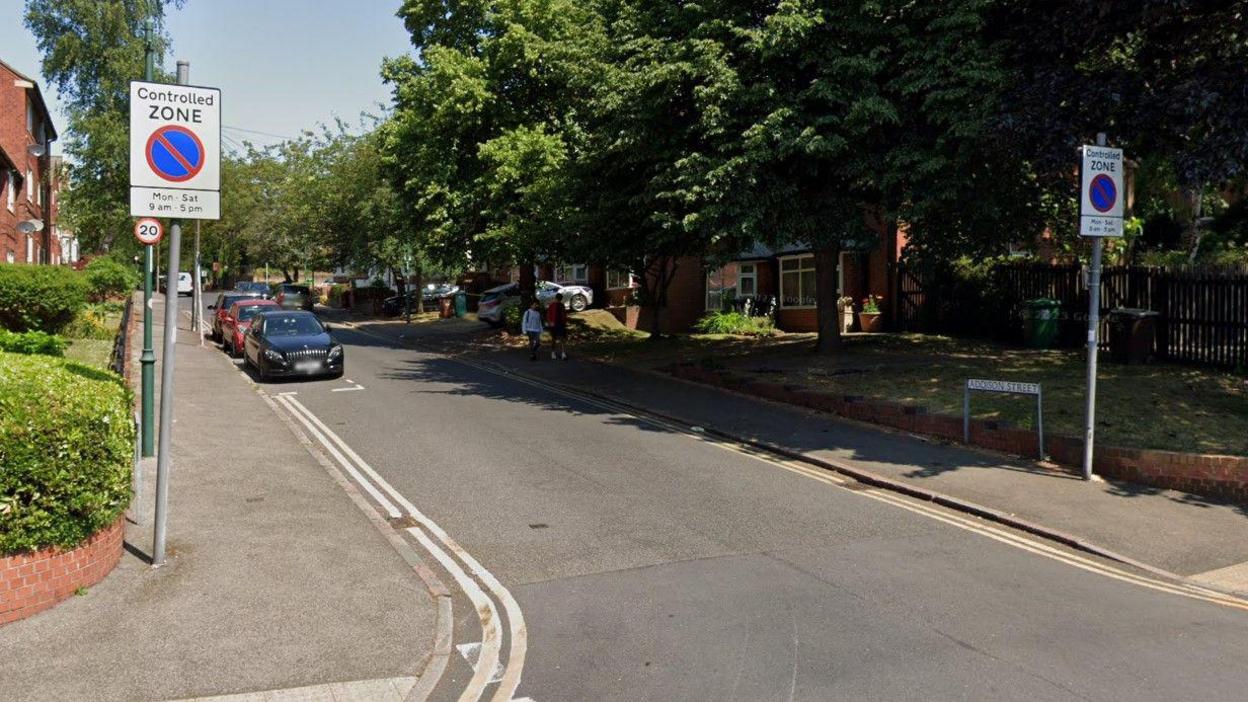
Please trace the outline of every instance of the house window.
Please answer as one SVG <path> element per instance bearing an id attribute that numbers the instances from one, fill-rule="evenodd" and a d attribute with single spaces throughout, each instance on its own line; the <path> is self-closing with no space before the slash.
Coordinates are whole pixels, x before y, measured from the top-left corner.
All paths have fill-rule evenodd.
<path id="1" fill-rule="evenodd" d="M 28 202 L 33 200 L 33 173 L 28 169 L 26 172 L 26 198 Z"/>
<path id="2" fill-rule="evenodd" d="M 757 263 L 741 263 L 739 265 L 737 293 L 739 297 L 754 297 L 757 293 Z"/>
<path id="3" fill-rule="evenodd" d="M 708 270 L 706 279 L 705 302 L 705 310 L 709 312 L 718 311 L 728 311 L 732 309 L 733 303 L 738 298 L 738 284 L 739 264 L 730 263 L 718 268 Z"/>
<path id="4" fill-rule="evenodd" d="M 636 276 L 630 272 L 615 270 L 608 270 L 606 274 L 606 290 L 635 288 L 639 286 L 639 282 Z"/>
<path id="5" fill-rule="evenodd" d="M 11 172 L 7 170 L 0 171 L 0 188 L 4 193 L 7 208 L 9 212 L 14 212 L 14 190 L 12 184 L 12 177 Z"/>
<path id="6" fill-rule="evenodd" d="M 26 235 L 26 263 L 34 263 L 34 238 L 30 235 Z"/>
<path id="7" fill-rule="evenodd" d="M 33 101 L 28 92 L 27 96 L 26 107 L 26 126 L 27 132 L 33 135 L 35 130 L 35 113 Z"/>
<path id="8" fill-rule="evenodd" d="M 812 308 L 816 306 L 816 286 L 815 259 L 813 254 L 780 258 L 780 308 Z"/>
<path id="9" fill-rule="evenodd" d="M 583 264 L 572 264 L 560 266 L 555 272 L 556 282 L 563 283 L 569 283 L 584 284 L 588 283 L 588 265 Z"/>

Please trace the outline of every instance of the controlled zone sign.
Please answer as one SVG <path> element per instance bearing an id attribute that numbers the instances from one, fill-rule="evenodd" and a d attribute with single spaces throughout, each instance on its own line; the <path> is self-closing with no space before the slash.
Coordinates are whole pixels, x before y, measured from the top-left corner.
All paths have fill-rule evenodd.
<path id="1" fill-rule="evenodd" d="M 1123 200 L 1125 195 L 1123 177 L 1124 166 L 1122 149 L 1088 145 L 1083 147 L 1081 175 L 1081 202 L 1080 235 L 1087 237 L 1121 237 L 1123 233 Z"/>
<path id="2" fill-rule="evenodd" d="M 143 245 L 154 245 L 160 242 L 163 236 L 163 225 L 159 220 L 149 217 L 140 219 L 136 222 L 134 231 L 136 239 Z"/>
<path id="3" fill-rule="evenodd" d="M 130 155 L 131 215 L 138 217 L 161 217 L 217 220 L 220 216 L 220 163 L 221 125 L 220 112 L 221 94 L 220 89 L 133 81 L 130 85 Z"/>

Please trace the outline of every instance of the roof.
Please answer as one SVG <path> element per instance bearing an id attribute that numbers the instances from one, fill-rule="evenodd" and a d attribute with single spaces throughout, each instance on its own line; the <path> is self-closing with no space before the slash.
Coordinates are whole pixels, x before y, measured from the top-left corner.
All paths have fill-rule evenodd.
<path id="1" fill-rule="evenodd" d="M 44 118 L 45 128 L 48 135 L 48 141 L 52 141 L 57 140 L 58 136 L 53 123 L 50 112 L 40 90 L 38 82 L 16 69 L 11 65 L 0 59 L 0 66 L 6 69 L 15 75 L 18 79 L 30 84 L 26 89 L 33 92 L 34 96 Z"/>
<path id="2" fill-rule="evenodd" d="M 773 248 L 756 241 L 751 247 L 735 254 L 730 260 L 737 261 L 744 261 L 766 259 L 791 254 L 810 252 L 812 247 L 805 243 L 795 243 Z"/>

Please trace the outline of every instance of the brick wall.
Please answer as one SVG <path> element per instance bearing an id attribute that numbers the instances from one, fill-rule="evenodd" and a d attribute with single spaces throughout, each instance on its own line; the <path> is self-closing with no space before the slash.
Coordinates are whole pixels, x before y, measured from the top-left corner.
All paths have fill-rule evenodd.
<path id="1" fill-rule="evenodd" d="M 101 581 L 119 562 L 123 547 L 124 515 L 112 525 L 100 531 L 79 547 L 68 551 L 52 549 L 0 558 L 0 625 L 25 618 L 49 608 L 74 595 L 78 589 L 92 586 Z"/>
<path id="2" fill-rule="evenodd" d="M 0 192 L 0 262 L 8 261 L 10 257 L 16 262 L 26 262 L 29 242 L 34 262 L 51 261 L 55 227 L 51 215 L 51 191 L 49 174 L 51 170 L 50 139 L 54 138 L 55 132 L 37 89 L 23 87 L 15 83 L 28 80 L 0 62 L 0 118 L 0 148 L 24 180 L 29 172 L 31 184 L 29 190 L 25 182 L 14 193 L 14 207 L 12 213 L 8 210 L 5 195 Z M 27 148 L 36 142 L 35 134 L 27 129 L 27 105 L 29 101 L 34 107 L 36 129 L 42 122 L 48 148 L 43 156 L 33 156 Z M 30 235 L 17 232 L 17 222 L 30 219 L 43 220 L 45 225 L 43 230 Z M 0 158 L 0 167 L 7 167 L 3 158 Z M 7 187 L 12 188 L 14 184 L 8 182 Z"/>
<path id="3" fill-rule="evenodd" d="M 1102 476 L 1160 488 L 1171 489 L 1248 504 L 1248 457 L 1181 453 L 1167 451 L 1110 447 L 1097 447 L 1094 459 L 1094 472 Z M 765 399 L 797 405 L 853 419 L 958 442 L 963 441 L 963 419 L 959 416 L 930 414 L 919 406 L 823 393 L 775 383 L 759 382 L 689 366 L 676 366 L 669 369 L 674 375 L 698 382 L 724 387 Z M 1037 434 L 1032 430 L 1022 429 L 994 421 L 972 420 L 970 424 L 970 444 L 1028 458 L 1036 458 L 1039 449 Z M 1076 470 L 1082 466 L 1083 443 L 1081 439 L 1058 435 L 1045 435 L 1045 448 L 1050 461 Z"/>
<path id="4" fill-rule="evenodd" d="M 782 330 L 788 332 L 812 332 L 817 331 L 817 310 L 813 308 L 793 309 L 781 309 L 776 310 L 776 325 Z"/>

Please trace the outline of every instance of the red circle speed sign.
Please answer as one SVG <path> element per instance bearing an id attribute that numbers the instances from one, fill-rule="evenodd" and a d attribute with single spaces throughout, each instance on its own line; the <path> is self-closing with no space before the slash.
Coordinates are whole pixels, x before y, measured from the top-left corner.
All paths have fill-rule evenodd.
<path id="1" fill-rule="evenodd" d="M 141 243 L 145 245 L 154 245 L 160 242 L 163 236 L 163 226 L 160 221 L 154 218 L 141 218 L 136 222 L 134 231 L 136 239 Z"/>

